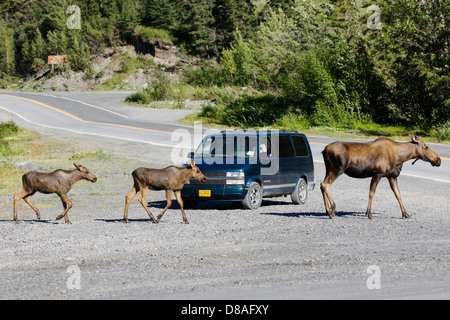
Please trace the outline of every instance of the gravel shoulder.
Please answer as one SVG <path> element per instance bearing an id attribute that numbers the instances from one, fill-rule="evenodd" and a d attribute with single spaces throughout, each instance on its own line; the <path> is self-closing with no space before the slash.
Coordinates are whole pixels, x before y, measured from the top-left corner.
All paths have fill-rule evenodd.
<path id="1" fill-rule="evenodd" d="M 55 133 L 34 127 L 41 133 L 40 143 L 61 142 L 63 156 L 54 161 L 27 164 L 51 169 L 56 166 L 70 167 L 72 162 L 69 158 L 72 153 L 100 149 L 110 156 L 105 159 L 89 158 L 78 160 L 98 176 L 98 183 L 92 184 L 84 180 L 75 184 L 69 195 L 74 205 L 69 213 L 73 226 L 54 219 L 63 211 L 58 196 L 37 194 L 30 199 L 41 210 L 42 220 L 37 221 L 31 208 L 22 201 L 18 209 L 21 223 L 17 225 L 12 220 L 12 194 L 0 196 L 0 299 L 416 299 L 450 299 L 450 207 L 449 202 L 450 184 L 404 176 L 398 179 L 406 209 L 413 219 L 402 219 L 400 209 L 387 181 L 381 181 L 372 205 L 374 220 L 370 221 L 364 214 L 368 198 L 369 181 L 340 177 L 331 190 L 337 204 L 337 218 L 332 220 L 325 215 L 321 193 L 318 188 L 311 192 L 307 204 L 300 206 L 292 205 L 289 198 L 266 199 L 257 211 L 244 210 L 232 203 L 205 203 L 195 210 L 186 210 L 190 225 L 184 225 L 176 200 L 159 224 L 152 224 L 136 197 L 130 204 L 128 225 L 123 222 L 124 196 L 132 187 L 131 171 L 139 166 L 162 167 L 170 164 L 167 159 L 170 149 L 96 137 L 78 136 L 64 132 L 56 138 Z M 158 214 L 165 205 L 164 192 L 147 192 L 151 212 Z M 369 290 L 366 281 L 371 275 L 366 270 L 374 264 L 381 270 L 381 289 Z M 79 290 L 68 284 L 73 266 L 79 269 Z M 324 165 L 315 163 L 316 184 L 324 178 Z M 17 193 L 21 186 L 18 180 Z"/>

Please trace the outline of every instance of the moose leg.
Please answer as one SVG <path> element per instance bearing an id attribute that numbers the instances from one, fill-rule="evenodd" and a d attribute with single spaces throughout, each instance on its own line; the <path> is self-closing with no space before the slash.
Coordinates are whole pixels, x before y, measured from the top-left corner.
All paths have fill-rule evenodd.
<path id="1" fill-rule="evenodd" d="M 14 202 L 13 216 L 16 223 L 19 223 L 17 215 L 17 205 L 20 200 L 21 199 L 28 195 L 28 194 L 25 190 L 21 190 L 20 192 L 14 195 L 14 199 L 13 204 Z"/>
<path id="2" fill-rule="evenodd" d="M 321 184 L 321 189 L 323 197 L 325 207 L 326 211 L 330 218 L 336 217 L 335 216 L 335 212 L 336 206 L 334 201 L 329 190 L 332 183 L 336 180 L 339 175 L 338 175 L 331 171 L 328 171 L 326 176 L 324 180 Z"/>
<path id="3" fill-rule="evenodd" d="M 392 178 L 388 178 L 391 188 L 399 203 L 402 213 L 402 217 L 405 218 L 410 219 L 411 217 L 406 211 L 402 203 L 401 195 L 399 190 L 398 187 L 398 182 L 396 177 L 390 177 Z"/>
<path id="4" fill-rule="evenodd" d="M 35 194 L 35 191 L 31 192 L 31 193 L 26 191 L 24 188 L 21 192 L 17 193 L 14 197 L 14 219 L 16 223 L 18 223 L 17 210 L 17 205 L 20 200 L 20 199 L 24 199 L 24 200 L 36 213 L 38 219 L 40 219 L 40 213 L 38 209 L 29 201 L 29 197 L 30 197 Z"/>
<path id="5" fill-rule="evenodd" d="M 157 222 L 158 224 L 160 220 L 163 216 L 167 209 L 171 206 L 172 202 L 171 195 L 172 197 L 172 191 L 170 190 L 166 190 L 166 206 L 163 210 L 157 217 Z"/>
<path id="6" fill-rule="evenodd" d="M 72 224 L 69 220 L 67 212 L 72 208 L 72 202 L 68 197 L 66 194 L 58 194 L 61 199 L 64 208 L 64 212 L 55 219 L 58 220 L 59 220 L 63 218 L 64 216 L 65 220 L 65 223 L 70 224 Z"/>
<path id="7" fill-rule="evenodd" d="M 41 219 L 40 212 L 30 201 L 29 198 L 35 193 L 31 193 L 33 194 L 30 194 L 24 197 L 23 199 L 36 213 L 38 221 L 39 220 Z"/>
<path id="8" fill-rule="evenodd" d="M 124 219 L 127 224 L 128 222 L 128 220 L 127 215 L 128 217 L 128 211 L 129 205 L 131 201 L 137 193 L 137 188 L 139 187 L 135 185 L 131 190 L 125 197 L 125 202 Z"/>
<path id="9" fill-rule="evenodd" d="M 151 220 L 155 223 L 156 223 L 156 221 L 154 217 L 150 211 L 147 206 L 146 199 L 146 193 L 148 189 L 147 187 L 140 187 L 140 193 L 138 201 L 140 202 L 148 214 Z"/>
<path id="10" fill-rule="evenodd" d="M 180 208 L 182 213 L 183 221 L 186 223 L 184 224 L 189 224 L 189 223 L 185 214 L 184 209 L 184 205 L 181 196 L 181 192 L 179 189 L 178 191 L 174 191 L 176 198 L 180 206 Z"/>
<path id="11" fill-rule="evenodd" d="M 371 181 L 369 195 L 369 201 L 366 213 L 369 219 L 372 219 L 373 217 L 371 213 L 371 209 L 372 203 L 373 198 L 378 184 L 381 179 L 381 176 L 375 175 L 377 176 L 373 176 Z"/>

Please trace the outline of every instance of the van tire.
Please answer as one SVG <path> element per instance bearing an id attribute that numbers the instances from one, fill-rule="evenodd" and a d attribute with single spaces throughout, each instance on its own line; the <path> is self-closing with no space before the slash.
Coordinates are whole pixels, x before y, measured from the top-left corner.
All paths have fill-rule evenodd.
<path id="1" fill-rule="evenodd" d="M 308 198 L 308 186 L 306 182 L 303 178 L 300 178 L 297 183 L 294 191 L 291 195 L 292 202 L 295 204 L 305 204 Z"/>
<path id="2" fill-rule="evenodd" d="M 256 182 L 252 182 L 245 197 L 242 201 L 242 204 L 245 209 L 249 209 L 254 210 L 258 209 L 261 205 L 262 201 L 262 187 Z"/>

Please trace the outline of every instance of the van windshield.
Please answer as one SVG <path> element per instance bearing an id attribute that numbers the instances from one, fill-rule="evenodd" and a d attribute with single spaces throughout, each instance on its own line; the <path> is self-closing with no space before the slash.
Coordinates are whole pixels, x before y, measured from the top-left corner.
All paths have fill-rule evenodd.
<path id="1" fill-rule="evenodd" d="M 194 157 L 197 158 L 218 158 L 237 159 L 235 158 L 244 159 L 248 159 L 256 157 L 257 153 L 257 136 L 244 136 L 222 135 L 217 136 L 210 136 L 203 140 L 195 152 Z"/>

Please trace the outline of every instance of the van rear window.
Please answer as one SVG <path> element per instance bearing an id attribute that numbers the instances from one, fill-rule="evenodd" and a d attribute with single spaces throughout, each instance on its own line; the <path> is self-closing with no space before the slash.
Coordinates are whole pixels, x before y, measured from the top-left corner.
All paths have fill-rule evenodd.
<path id="1" fill-rule="evenodd" d="M 292 140 L 294 145 L 296 156 L 299 157 L 304 156 L 308 156 L 308 150 L 305 142 L 303 138 L 304 137 L 296 136 L 292 136 Z"/>
<path id="2" fill-rule="evenodd" d="M 284 136 L 284 135 L 279 137 L 279 157 L 282 158 L 295 157 L 294 149 L 293 149 L 291 141 L 290 136 Z"/>

